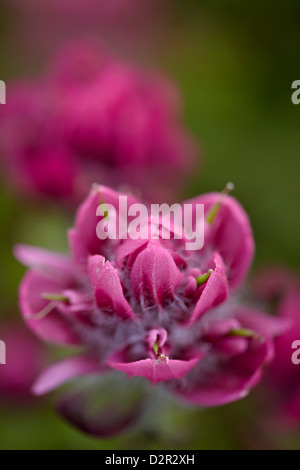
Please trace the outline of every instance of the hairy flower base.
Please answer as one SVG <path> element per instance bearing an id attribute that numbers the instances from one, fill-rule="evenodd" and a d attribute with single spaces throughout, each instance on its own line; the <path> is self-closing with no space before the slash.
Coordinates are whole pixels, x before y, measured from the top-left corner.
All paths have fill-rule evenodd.
<path id="1" fill-rule="evenodd" d="M 69 231 L 69 239 L 72 253 L 70 257 L 31 247 L 17 246 L 15 251 L 17 258 L 30 268 L 20 285 L 20 306 L 25 322 L 40 338 L 53 343 L 82 346 L 82 356 L 67 359 L 45 370 L 33 387 L 34 392 L 39 395 L 50 391 L 73 378 L 81 375 L 102 374 L 109 370 L 117 370 L 128 375 L 147 378 L 154 384 L 161 382 L 173 393 L 189 402 L 205 406 L 219 405 L 242 398 L 260 380 L 264 366 L 272 360 L 274 352 L 273 338 L 284 330 L 286 323 L 240 305 L 232 295 L 244 280 L 252 259 L 254 246 L 248 218 L 236 200 L 216 193 L 200 196 L 188 202 L 195 208 L 197 203 L 204 204 L 205 214 L 209 219 L 205 225 L 205 245 L 201 251 L 189 251 L 185 249 L 185 240 L 173 238 L 167 240 L 162 238 L 163 223 L 148 220 L 148 224 L 157 223 L 158 240 L 131 239 L 115 240 L 99 240 L 95 229 L 100 218 L 96 216 L 98 204 L 104 203 L 113 205 L 117 211 L 119 194 L 105 187 L 95 186 L 78 211 L 74 228 Z M 129 197 L 130 205 L 137 201 Z"/>

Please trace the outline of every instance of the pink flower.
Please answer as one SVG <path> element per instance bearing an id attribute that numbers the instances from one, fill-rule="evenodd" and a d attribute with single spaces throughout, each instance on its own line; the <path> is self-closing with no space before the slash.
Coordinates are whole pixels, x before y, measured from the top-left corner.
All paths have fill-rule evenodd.
<path id="1" fill-rule="evenodd" d="M 182 186 L 194 165 L 195 146 L 193 140 L 181 123 L 178 93 L 168 81 L 152 73 L 119 62 L 90 42 L 75 45 L 63 51 L 54 63 L 46 77 L 31 83 L 21 83 L 10 88 L 10 98 L 6 106 L 1 108 L 0 140 L 7 170 L 20 190 L 27 194 L 58 198 L 62 200 L 79 201 L 95 180 L 117 187 L 127 185 L 151 199 L 171 199 Z"/>
<path id="2" fill-rule="evenodd" d="M 0 365 L 0 396 L 7 401 L 12 401 L 20 403 L 31 398 L 31 387 L 36 378 L 40 374 L 45 362 L 45 356 L 42 345 L 39 341 L 22 326 L 17 323 L 11 322 L 2 322 L 0 326 L 0 339 L 5 343 L 6 351 L 6 364 Z"/>
<path id="3" fill-rule="evenodd" d="M 35 383 L 33 390 L 36 395 L 47 393 L 73 378 L 83 375 L 101 375 L 110 370 L 117 370 L 131 377 L 136 376 L 146 378 L 153 384 L 161 382 L 173 393 L 189 402 L 204 406 L 220 405 L 243 398 L 261 378 L 264 366 L 274 357 L 273 337 L 281 333 L 283 326 L 281 321 L 240 305 L 231 295 L 243 282 L 253 257 L 254 246 L 248 218 L 239 203 L 232 197 L 223 197 L 218 193 L 207 194 L 186 202 L 205 205 L 206 222 L 204 248 L 197 251 L 186 251 L 184 239 L 163 239 L 161 222 L 157 226 L 158 239 L 152 240 L 136 239 L 99 240 L 96 235 L 97 218 L 96 210 L 100 202 L 113 205 L 117 211 L 119 193 L 102 186 L 95 186 L 78 211 L 74 227 L 68 232 L 72 256 L 66 256 L 31 247 L 17 246 L 15 252 L 18 259 L 30 268 L 20 285 L 20 307 L 24 320 L 32 331 L 43 340 L 63 345 L 77 345 L 84 348 L 80 356 L 67 359 L 46 369 Z M 129 206 L 137 201 L 128 197 Z M 157 222 L 146 219 L 148 225 Z M 68 408 L 67 417 L 73 415 Z M 86 424 L 81 423 L 81 428 L 87 428 Z"/>
<path id="4" fill-rule="evenodd" d="M 275 350 L 276 354 L 275 359 L 268 373 L 266 378 L 264 391 L 268 396 L 269 401 L 272 405 L 272 417 L 276 414 L 281 428 L 283 423 L 288 424 L 299 424 L 300 418 L 300 366 L 292 362 L 292 354 L 298 352 L 292 346 L 294 341 L 300 340 L 300 281 L 296 274 L 286 268 L 278 266 L 274 266 L 262 269 L 255 279 L 254 286 L 256 295 L 258 294 L 266 303 L 266 310 L 271 308 L 277 317 L 287 322 L 288 328 L 286 333 L 277 338 L 275 342 Z"/>

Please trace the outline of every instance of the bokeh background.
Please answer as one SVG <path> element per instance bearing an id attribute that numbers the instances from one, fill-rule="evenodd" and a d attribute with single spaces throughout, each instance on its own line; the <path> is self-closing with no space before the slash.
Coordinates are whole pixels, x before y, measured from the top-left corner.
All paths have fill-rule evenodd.
<path id="1" fill-rule="evenodd" d="M 283 263 L 297 271 L 300 267 L 299 237 L 300 165 L 300 108 L 291 103 L 291 83 L 300 78 L 299 61 L 300 36 L 298 20 L 300 13 L 300 3 L 296 0 L 282 2 L 239 0 L 183 0 L 104 1 L 102 7 L 95 7 L 95 2 L 67 1 L 64 8 L 56 1 L 2 0 L 0 6 L 0 79 L 7 83 L 7 100 L 9 100 L 9 84 L 16 78 L 25 76 L 34 77 L 42 72 L 49 59 L 63 43 L 87 35 L 94 34 L 122 59 L 160 69 L 177 83 L 182 95 L 186 125 L 198 139 L 201 147 L 201 167 L 185 187 L 185 196 L 192 196 L 203 192 L 222 189 L 229 180 L 235 183 L 235 195 L 246 209 L 251 219 L 256 243 L 256 253 L 253 270 L 271 261 Z M 0 449 L 121 449 L 134 448 L 157 449 L 197 449 L 277 447 L 284 448 L 300 448 L 300 433 L 287 431 L 272 436 L 258 435 L 255 417 L 262 412 L 255 392 L 241 402 L 212 410 L 197 410 L 165 400 L 163 407 L 152 409 L 152 417 L 121 436 L 103 440 L 86 437 L 61 420 L 55 413 L 49 399 L 10 400 L 5 396 L 0 402 Z M 65 229 L 72 224 L 72 214 L 67 216 L 54 205 L 41 210 L 39 203 L 22 201 L 16 196 L 3 176 L 0 189 L 1 228 L 0 251 L 1 321 L 18 320 L 17 289 L 24 270 L 13 258 L 12 247 L 17 241 L 59 250 L 66 250 Z M 47 355 L 58 353 L 50 350 Z"/>

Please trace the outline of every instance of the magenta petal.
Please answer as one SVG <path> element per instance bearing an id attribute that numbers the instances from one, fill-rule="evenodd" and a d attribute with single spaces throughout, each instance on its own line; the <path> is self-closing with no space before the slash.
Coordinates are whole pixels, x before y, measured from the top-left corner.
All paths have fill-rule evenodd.
<path id="1" fill-rule="evenodd" d="M 217 406 L 229 403 L 240 399 L 246 396 L 249 392 L 260 380 L 262 376 L 264 367 L 273 355 L 273 343 L 268 340 L 262 344 L 257 340 L 252 340 L 251 346 L 244 353 L 227 359 L 223 358 L 219 363 L 214 365 L 214 369 L 210 370 L 199 370 L 199 381 L 190 388 L 185 389 L 179 384 L 175 384 L 175 393 L 179 394 L 186 401 L 202 406 Z M 193 371 L 194 376 L 197 370 Z"/>
<path id="2" fill-rule="evenodd" d="M 241 377 L 232 376 L 229 372 L 228 376 L 222 373 L 214 383 L 209 382 L 206 387 L 197 389 L 190 393 L 186 393 L 180 394 L 184 400 L 199 406 L 208 407 L 219 406 L 239 400 L 247 396 L 251 388 L 253 388 L 259 381 L 261 377 L 261 371 L 255 371 L 250 380 L 246 380 Z"/>
<path id="3" fill-rule="evenodd" d="M 100 204 L 110 204 L 116 209 L 117 217 L 117 233 L 118 231 L 118 220 L 119 198 L 121 194 L 107 187 L 95 185 L 86 200 L 81 205 L 78 210 L 74 228 L 69 231 L 69 238 L 71 247 L 74 258 L 80 265 L 84 265 L 88 256 L 91 255 L 100 254 L 106 256 L 108 247 L 120 244 L 118 240 L 107 239 L 105 240 L 101 240 L 97 237 L 96 228 L 100 218 L 96 215 L 97 209 Z M 137 201 L 130 194 L 127 198 L 128 207 Z"/>
<path id="4" fill-rule="evenodd" d="M 83 266 L 85 265 L 87 256 L 99 252 L 101 244 L 101 240 L 98 239 L 96 232 L 97 219 L 96 214 L 97 208 L 100 203 L 100 196 L 97 189 L 92 189 L 88 196 L 78 209 L 74 227 L 68 232 L 70 245 L 73 256 L 77 263 Z"/>
<path id="5" fill-rule="evenodd" d="M 29 328 L 41 339 L 57 344 L 79 344 L 78 336 L 73 332 L 70 321 L 58 312 L 56 308 L 51 309 L 47 315 L 42 318 L 36 318 L 34 317 L 50 303 L 42 299 L 41 293 L 61 293 L 65 287 L 59 283 L 35 272 L 29 271 L 24 277 L 20 285 L 19 296 L 20 309 L 24 320 Z"/>
<path id="6" fill-rule="evenodd" d="M 116 255 L 116 261 L 118 268 L 122 269 L 125 265 L 129 269 L 131 269 L 134 262 L 138 254 L 145 248 L 149 241 L 150 240 L 144 239 L 146 240 L 140 239 L 134 240 L 130 238 L 124 242 L 117 250 Z"/>
<path id="7" fill-rule="evenodd" d="M 154 384 L 163 381 L 170 380 L 176 378 L 181 378 L 196 365 L 203 355 L 200 354 L 196 357 L 185 361 L 181 360 L 165 359 L 149 359 L 151 358 L 129 363 L 119 362 L 113 358 L 108 361 L 108 365 L 112 368 L 128 374 L 130 376 L 138 376 L 147 378 Z"/>
<path id="8" fill-rule="evenodd" d="M 235 356 L 239 354 L 241 354 L 247 350 L 249 343 L 248 339 L 247 338 L 237 337 L 224 337 L 218 341 L 213 345 L 216 350 L 220 353 L 224 354 L 226 356 Z"/>
<path id="9" fill-rule="evenodd" d="M 76 229 L 72 228 L 67 231 L 67 233 L 70 250 L 72 257 L 76 263 L 80 268 L 80 270 L 85 272 L 86 268 L 86 261 L 87 257 L 89 254 L 86 246 L 82 241 L 80 235 L 77 231 Z M 97 240 L 95 240 L 95 243 L 97 243 Z"/>
<path id="10" fill-rule="evenodd" d="M 176 290 L 180 284 L 183 278 L 182 274 L 178 269 L 170 253 L 158 245 L 150 242 L 145 249 L 137 257 L 133 265 L 130 278 L 133 291 L 137 300 L 145 300 L 156 305 L 162 305 L 168 299 L 172 298 Z"/>
<path id="11" fill-rule="evenodd" d="M 74 228 L 76 235 L 75 240 L 83 246 L 80 248 L 85 250 L 86 255 L 93 255 L 99 253 L 105 255 L 108 246 L 115 245 L 117 240 L 110 240 L 112 239 L 101 240 L 97 237 L 96 228 L 100 219 L 96 214 L 98 206 L 101 204 L 110 204 L 115 208 L 117 216 L 117 231 L 119 226 L 118 222 L 119 198 L 122 194 L 115 191 L 105 186 L 94 186 L 86 200 L 81 205 L 78 210 Z M 137 201 L 131 196 L 127 196 L 128 208 Z M 75 248 L 75 256 L 76 254 L 76 247 L 73 243 L 73 251 Z"/>
<path id="12" fill-rule="evenodd" d="M 98 306 L 104 310 L 107 310 L 118 315 L 123 318 L 129 318 L 134 319 L 134 314 L 130 306 L 124 296 L 122 287 L 117 272 L 108 260 L 105 263 L 105 257 L 98 255 L 96 255 L 89 258 L 89 272 L 94 290 L 97 303 Z"/>
<path id="13" fill-rule="evenodd" d="M 215 321 L 211 322 L 206 325 L 204 325 L 203 332 L 203 337 L 207 340 L 212 340 L 217 339 L 226 335 L 232 330 L 236 330 L 240 328 L 241 328 L 241 326 L 239 322 L 234 318 L 226 318 L 224 319 L 218 319 Z"/>
<path id="14" fill-rule="evenodd" d="M 35 382 L 32 388 L 33 395 L 44 395 L 54 390 L 70 380 L 79 376 L 91 374 L 100 372 L 100 368 L 99 363 L 88 358 L 80 357 L 73 357 L 52 365 L 44 370 Z"/>
<path id="15" fill-rule="evenodd" d="M 260 314 L 257 321 L 259 328 L 263 329 L 267 332 L 270 330 L 278 329 L 275 322 L 279 322 L 279 329 L 284 326 L 286 331 L 275 339 L 275 358 L 269 370 L 268 377 L 268 386 L 271 391 L 275 390 L 278 392 L 276 413 L 280 412 L 287 418 L 295 420 L 295 424 L 299 420 L 300 412 L 299 374 L 298 367 L 292 361 L 292 355 L 295 350 L 292 349 L 293 342 L 299 340 L 300 336 L 300 296 L 299 279 L 296 274 L 284 267 L 274 265 L 262 269 L 256 276 L 254 280 L 254 291 L 261 296 L 263 300 L 272 302 L 271 307 L 276 312 L 276 316 L 268 316 L 268 320 L 272 322 L 271 327 Z M 247 313 L 246 321 L 253 321 L 252 317 Z"/>
<path id="16" fill-rule="evenodd" d="M 163 347 L 167 340 L 167 331 L 163 328 L 156 328 L 151 330 L 150 329 L 147 340 L 148 346 L 150 350 L 153 350 L 154 345 L 157 341 L 159 347 Z"/>
<path id="17" fill-rule="evenodd" d="M 296 273 L 293 272 L 285 267 L 276 265 L 264 268 L 256 274 L 253 282 L 254 292 L 260 296 L 264 301 L 276 301 L 276 314 L 281 317 L 294 318 L 297 322 L 299 318 L 300 300 L 300 283 Z"/>
<path id="18" fill-rule="evenodd" d="M 15 246 L 14 251 L 15 257 L 24 265 L 35 270 L 40 272 L 45 275 L 49 275 L 63 281 L 69 281 L 70 279 L 74 279 L 74 265 L 71 259 L 67 256 L 47 250 L 30 246 L 20 244 Z"/>
<path id="19" fill-rule="evenodd" d="M 198 319 L 206 312 L 212 308 L 217 306 L 222 302 L 226 300 L 228 293 L 228 289 L 227 280 L 225 274 L 225 269 L 222 260 L 219 255 L 215 255 L 214 258 L 215 268 L 213 272 L 208 279 L 206 283 L 190 319 L 189 324 L 193 323 Z"/>
<path id="20" fill-rule="evenodd" d="M 247 274 L 253 258 L 254 250 L 254 242 L 251 227 L 248 216 L 242 207 L 235 198 L 227 195 L 223 200 L 219 211 L 210 227 L 209 239 L 209 243 L 222 257 L 227 268 L 226 273 L 230 287 L 235 288 L 239 287 L 245 278 Z M 209 193 L 185 202 L 185 203 L 204 204 L 205 215 L 212 207 L 214 205 L 220 201 L 221 193 Z"/>
<path id="21" fill-rule="evenodd" d="M 246 328 L 252 330 L 256 333 L 264 338 L 268 337 L 273 338 L 282 335 L 288 331 L 293 324 L 291 320 L 287 318 L 282 318 L 276 317 L 252 310 L 247 308 L 239 307 L 235 313 L 235 317 L 239 320 L 243 328 Z"/>
<path id="22" fill-rule="evenodd" d="M 295 291 L 299 292 L 300 283 L 296 273 L 284 266 L 276 265 L 268 265 L 259 270 L 255 275 L 253 282 L 253 286 L 256 293 L 260 295 L 264 299 L 271 299 L 277 297 L 283 297 L 291 292 Z"/>

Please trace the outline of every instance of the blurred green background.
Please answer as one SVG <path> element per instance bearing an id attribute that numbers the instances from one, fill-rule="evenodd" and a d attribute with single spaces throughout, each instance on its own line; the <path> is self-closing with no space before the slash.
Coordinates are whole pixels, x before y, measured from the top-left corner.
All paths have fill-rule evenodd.
<path id="1" fill-rule="evenodd" d="M 113 23 L 105 30 L 94 31 L 120 56 L 148 66 L 158 67 L 176 81 L 181 90 L 186 124 L 200 141 L 203 162 L 198 172 L 186 188 L 186 196 L 223 188 L 228 180 L 235 183 L 235 195 L 246 209 L 251 219 L 256 243 L 256 255 L 253 270 L 269 261 L 281 262 L 299 271 L 300 265 L 299 239 L 300 231 L 299 209 L 300 191 L 300 107 L 291 103 L 291 83 L 300 78 L 299 61 L 300 34 L 299 30 L 300 2 L 295 0 L 274 3 L 269 0 L 253 1 L 223 0 L 175 0 L 161 3 L 150 17 L 143 18 L 133 34 L 125 25 L 121 28 Z M 178 448 L 185 449 L 247 448 L 268 444 L 253 442 L 251 435 L 251 419 L 256 410 L 251 396 L 241 402 L 212 410 L 195 410 L 170 403 L 151 425 L 137 428 L 120 437 L 101 441 L 85 437 L 59 419 L 52 409 L 51 400 L 33 402 L 25 407 L 0 404 L 0 449 L 71 449 Z M 66 249 L 65 230 L 72 223 L 53 206 L 42 212 L 40 207 L 16 200 L 4 181 L 0 191 L 1 225 L 2 229 L 0 251 L 1 317 L 17 316 L 17 287 L 24 271 L 12 257 L 12 247 L 15 242 L 23 242 L 57 249 Z M 49 40 L 44 54 L 42 46 L 36 50 L 20 42 L 19 30 L 26 30 L 27 16 L 1 3 L 0 12 L 0 79 L 7 81 L 7 101 L 10 80 L 22 75 L 32 75 L 42 70 L 54 46 Z M 300 447 L 298 435 L 278 436 L 281 447 Z M 88 22 L 79 33 L 90 33 Z M 70 36 L 75 38 L 78 33 L 76 27 Z M 33 22 L 30 29 L 38 26 Z"/>

